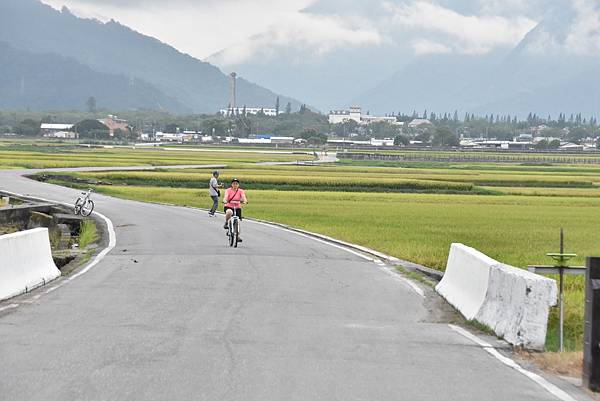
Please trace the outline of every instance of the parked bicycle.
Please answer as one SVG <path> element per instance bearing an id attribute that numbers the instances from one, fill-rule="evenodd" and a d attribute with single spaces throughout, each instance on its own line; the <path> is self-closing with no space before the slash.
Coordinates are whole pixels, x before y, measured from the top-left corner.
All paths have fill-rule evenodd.
<path id="1" fill-rule="evenodd" d="M 83 216 L 89 216 L 92 212 L 94 208 L 94 202 L 90 198 L 93 189 L 89 189 L 85 192 L 82 192 L 80 196 L 77 199 L 74 205 L 74 211 L 76 215 L 79 214 Z"/>
<path id="2" fill-rule="evenodd" d="M 227 233 L 229 244 L 230 246 L 237 247 L 239 242 L 240 224 L 240 218 L 236 215 L 236 211 L 239 207 L 240 201 L 229 201 L 233 206 L 233 213 L 231 217 L 228 222 L 228 229 Z"/>

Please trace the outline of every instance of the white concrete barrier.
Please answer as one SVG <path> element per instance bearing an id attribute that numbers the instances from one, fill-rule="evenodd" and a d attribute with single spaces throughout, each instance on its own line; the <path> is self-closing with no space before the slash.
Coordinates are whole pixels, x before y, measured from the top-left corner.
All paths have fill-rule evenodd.
<path id="1" fill-rule="evenodd" d="M 0 300 L 6 299 L 27 292 L 59 277 L 61 273 L 56 266 L 52 258 L 48 231 L 46 227 L 33 229 L 0 236 Z"/>
<path id="2" fill-rule="evenodd" d="M 549 308 L 557 303 L 557 287 L 555 281 L 497 261 L 474 249 L 461 244 L 452 244 L 445 275 L 440 283 L 436 286 L 436 290 L 469 320 L 474 320 L 491 328 L 496 334 L 515 346 L 520 346 L 530 349 L 544 349 Z"/>

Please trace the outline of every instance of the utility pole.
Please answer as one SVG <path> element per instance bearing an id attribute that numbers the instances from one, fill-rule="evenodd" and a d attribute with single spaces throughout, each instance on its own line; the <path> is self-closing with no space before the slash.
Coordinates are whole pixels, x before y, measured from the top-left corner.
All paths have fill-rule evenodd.
<path id="1" fill-rule="evenodd" d="M 231 114 L 233 114 L 235 109 L 236 109 L 237 93 L 236 94 L 237 88 L 237 84 L 236 82 L 237 78 L 237 74 L 233 71 L 230 75 L 231 78 L 230 83 L 230 100 Z"/>

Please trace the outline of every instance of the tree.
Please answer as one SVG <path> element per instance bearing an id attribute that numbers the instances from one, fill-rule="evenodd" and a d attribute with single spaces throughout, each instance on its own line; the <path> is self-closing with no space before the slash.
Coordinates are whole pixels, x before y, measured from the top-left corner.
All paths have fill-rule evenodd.
<path id="1" fill-rule="evenodd" d="M 166 125 L 164 129 L 164 132 L 169 133 L 177 133 L 178 129 L 178 128 L 177 124 L 173 123 L 170 123 Z"/>
<path id="2" fill-rule="evenodd" d="M 15 133 L 19 135 L 28 136 L 36 136 L 40 134 L 40 123 L 32 119 L 25 119 L 18 124 L 15 129 Z"/>
<path id="3" fill-rule="evenodd" d="M 334 124 L 332 128 L 333 128 L 333 132 L 334 132 L 339 136 L 346 137 L 351 133 L 355 133 L 358 129 L 359 125 L 356 121 L 352 120 L 344 120 L 342 123 Z"/>
<path id="4" fill-rule="evenodd" d="M 79 122 L 73 127 L 74 131 L 78 133 L 80 138 L 97 139 L 110 139 L 110 132 L 108 127 L 102 123 L 97 120 L 91 119 L 87 119 Z"/>
<path id="5" fill-rule="evenodd" d="M 131 131 L 118 128 L 114 132 L 114 138 L 120 140 L 128 140 L 131 135 Z"/>
<path id="6" fill-rule="evenodd" d="M 545 139 L 543 139 L 535 144 L 535 149 L 542 150 L 548 149 L 549 145 L 549 142 Z"/>
<path id="7" fill-rule="evenodd" d="M 423 129 L 420 133 L 415 136 L 415 140 L 420 141 L 424 143 L 429 143 L 431 140 L 432 134 L 430 129 Z"/>
<path id="8" fill-rule="evenodd" d="M 409 144 L 410 143 L 408 138 L 402 135 L 397 135 L 394 139 L 394 145 L 397 146 L 405 146 Z"/>
<path id="9" fill-rule="evenodd" d="M 320 133 L 314 128 L 305 128 L 300 135 L 300 138 L 305 139 L 308 143 L 316 145 L 320 145 L 326 143 L 327 141 L 327 135 Z"/>
<path id="10" fill-rule="evenodd" d="M 394 125 L 387 122 L 374 122 L 369 125 L 369 128 L 373 137 L 378 138 L 394 138 L 398 133 L 398 126 Z"/>
<path id="11" fill-rule="evenodd" d="M 556 139 L 555 139 L 551 141 L 550 141 L 548 145 L 549 148 L 552 149 L 558 149 L 560 146 L 560 140 Z"/>
<path id="12" fill-rule="evenodd" d="M 581 140 L 587 137 L 589 133 L 587 128 L 586 128 L 579 126 L 574 128 L 570 129 L 569 133 L 567 136 L 568 140 L 574 143 L 580 144 Z"/>
<path id="13" fill-rule="evenodd" d="M 86 104 L 88 112 L 92 113 L 96 113 L 97 109 L 97 104 L 96 99 L 94 96 L 90 96 L 86 102 Z"/>
<path id="14" fill-rule="evenodd" d="M 292 106 L 291 107 L 291 102 L 288 102 L 285 109 L 285 113 L 287 114 L 291 114 Z"/>
<path id="15" fill-rule="evenodd" d="M 432 140 L 432 145 L 437 146 L 446 147 L 459 146 L 459 140 L 457 136 L 449 129 L 445 127 L 439 127 L 435 129 Z"/>
<path id="16" fill-rule="evenodd" d="M 204 120 L 202 127 L 204 132 L 210 135 L 222 136 L 228 132 L 229 125 L 228 124 L 228 120 L 220 116 L 219 117 L 215 117 Z"/>

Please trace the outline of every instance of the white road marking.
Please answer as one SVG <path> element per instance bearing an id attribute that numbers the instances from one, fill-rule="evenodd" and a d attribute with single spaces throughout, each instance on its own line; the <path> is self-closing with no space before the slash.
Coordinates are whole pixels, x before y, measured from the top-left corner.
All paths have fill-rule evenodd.
<path id="1" fill-rule="evenodd" d="M 523 368 L 514 361 L 498 352 L 493 346 L 464 329 L 460 327 L 450 324 L 450 328 L 464 337 L 472 341 L 480 346 L 487 352 L 494 357 L 507 366 L 514 369 L 539 385 L 558 399 L 562 401 L 576 401 L 574 398 L 558 387 L 537 374 Z"/>
<path id="2" fill-rule="evenodd" d="M 0 307 L 0 312 L 11 309 L 17 308 L 20 305 L 18 304 L 13 304 L 15 303 L 7 305 L 6 306 Z"/>
<path id="3" fill-rule="evenodd" d="M 423 298 L 425 298 L 425 293 L 420 287 L 410 280 L 391 270 L 381 260 L 370 257 L 346 247 L 306 234 L 294 230 L 290 230 L 280 226 L 253 220 L 249 220 L 255 224 L 259 224 L 271 228 L 275 228 L 289 233 L 293 233 L 299 236 L 313 240 L 336 248 L 347 252 L 371 262 L 375 263 L 381 270 L 389 275 L 395 280 L 407 285 L 418 295 Z"/>
<path id="4" fill-rule="evenodd" d="M 318 242 L 329 245 L 336 248 L 343 250 L 361 258 L 372 262 L 376 262 L 376 260 L 372 258 L 358 252 L 342 246 L 323 240 L 319 238 L 308 235 L 297 231 L 291 230 L 286 229 L 277 225 L 270 224 L 258 221 L 250 221 L 255 224 L 258 224 L 272 228 L 278 229 L 282 231 L 285 231 L 289 233 L 293 233 L 299 236 L 311 239 Z"/>

